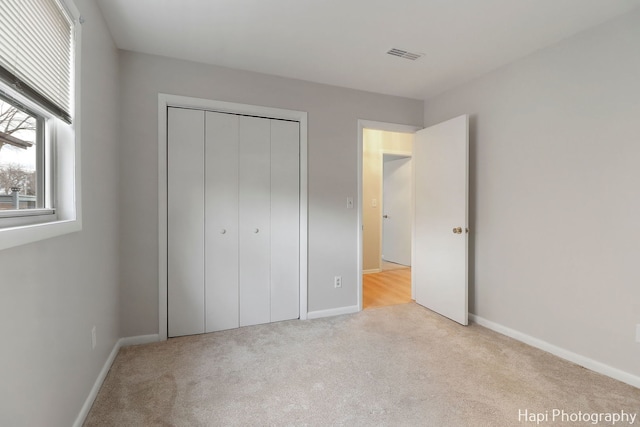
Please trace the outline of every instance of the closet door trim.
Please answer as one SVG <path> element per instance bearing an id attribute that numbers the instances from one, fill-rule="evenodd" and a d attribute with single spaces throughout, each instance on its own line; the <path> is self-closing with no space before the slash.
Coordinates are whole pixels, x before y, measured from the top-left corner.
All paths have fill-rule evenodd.
<path id="1" fill-rule="evenodd" d="M 299 212 L 300 218 L 299 225 L 300 229 L 299 264 L 299 282 L 300 290 L 299 294 L 300 320 L 307 319 L 308 254 L 308 197 L 307 193 L 308 183 L 307 160 L 308 156 L 307 127 L 307 112 L 243 104 L 166 94 L 160 93 L 158 97 L 158 186 L 159 248 L 158 252 L 159 266 L 158 300 L 159 308 L 159 340 L 167 340 L 167 323 L 168 285 L 167 270 L 168 264 L 167 205 L 167 112 L 169 107 L 184 108 L 267 118 L 298 122 L 300 127 L 300 187 Z"/>

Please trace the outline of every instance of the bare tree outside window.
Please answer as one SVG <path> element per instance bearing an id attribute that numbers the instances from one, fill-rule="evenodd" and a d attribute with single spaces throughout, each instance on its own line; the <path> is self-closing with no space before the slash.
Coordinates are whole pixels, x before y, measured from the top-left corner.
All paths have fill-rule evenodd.
<path id="1" fill-rule="evenodd" d="M 31 208 L 35 207 L 37 187 L 37 152 L 36 148 L 37 134 L 37 119 L 22 109 L 0 98 L 0 210 Z M 16 196 L 15 192 L 19 197 L 19 205 L 15 204 Z"/>

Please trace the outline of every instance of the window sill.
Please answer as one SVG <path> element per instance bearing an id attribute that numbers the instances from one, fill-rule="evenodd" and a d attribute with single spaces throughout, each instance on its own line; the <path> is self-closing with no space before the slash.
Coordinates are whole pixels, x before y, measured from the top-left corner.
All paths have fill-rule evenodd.
<path id="1" fill-rule="evenodd" d="M 22 209 L 18 210 L 0 210 L 0 227 L 7 227 L 12 225 L 5 226 L 5 221 L 8 222 L 12 218 L 35 217 L 44 217 L 51 218 L 55 219 L 55 209 Z"/>
<path id="2" fill-rule="evenodd" d="M 82 229 L 81 221 L 77 219 L 71 220 L 57 220 L 33 224 L 16 226 L 0 229 L 0 250 L 6 249 L 71 233 L 79 231 Z M 50 217 L 50 215 L 42 215 L 45 217 Z M 35 219 L 31 216 L 31 220 Z M 0 220 L 0 224 L 4 223 Z M 42 219 L 44 221 L 48 218 Z"/>

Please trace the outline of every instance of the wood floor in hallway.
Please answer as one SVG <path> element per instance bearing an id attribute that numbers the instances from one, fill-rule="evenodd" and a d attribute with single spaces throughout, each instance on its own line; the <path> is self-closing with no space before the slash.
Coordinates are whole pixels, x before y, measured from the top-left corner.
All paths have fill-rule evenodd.
<path id="1" fill-rule="evenodd" d="M 411 296 L 411 267 L 384 271 L 379 273 L 363 274 L 363 309 L 407 303 L 412 301 Z"/>

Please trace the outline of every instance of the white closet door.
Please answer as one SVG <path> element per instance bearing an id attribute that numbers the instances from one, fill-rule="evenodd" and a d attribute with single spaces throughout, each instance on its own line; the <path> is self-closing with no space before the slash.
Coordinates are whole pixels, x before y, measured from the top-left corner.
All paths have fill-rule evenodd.
<path id="1" fill-rule="evenodd" d="M 271 322 L 299 318 L 299 160 L 299 123 L 279 120 L 271 120 L 271 275 Z"/>
<path id="2" fill-rule="evenodd" d="M 239 116 L 239 125 L 239 246 L 240 326 L 245 326 L 270 322 L 270 178 L 270 120 L 262 118 Z"/>
<path id="3" fill-rule="evenodd" d="M 230 114 L 206 112 L 205 175 L 206 188 L 205 197 L 205 234 L 206 238 L 205 259 L 205 282 L 206 332 L 235 328 L 239 326 L 238 249 L 238 132 L 239 116 Z"/>
<path id="4" fill-rule="evenodd" d="M 205 316 L 204 307 L 204 178 L 204 112 L 200 111 L 176 108 L 168 108 L 167 182 L 168 216 L 168 337 L 203 333 Z"/>

